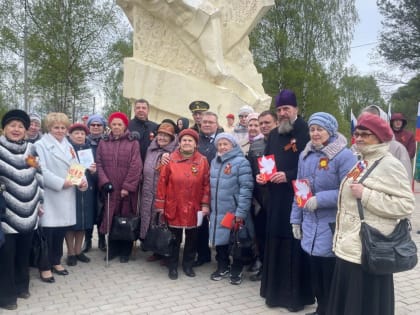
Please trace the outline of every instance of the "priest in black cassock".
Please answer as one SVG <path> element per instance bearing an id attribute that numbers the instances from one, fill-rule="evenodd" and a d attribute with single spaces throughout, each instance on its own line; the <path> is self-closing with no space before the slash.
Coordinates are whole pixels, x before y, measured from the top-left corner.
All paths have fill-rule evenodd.
<path id="1" fill-rule="evenodd" d="M 307 124 L 298 114 L 296 96 L 292 90 L 282 90 L 277 96 L 275 102 L 278 120 L 278 128 L 273 129 L 269 135 L 266 148 L 266 155 L 274 154 L 277 172 L 273 174 L 267 183 L 262 176 L 257 175 L 257 183 L 268 185 L 269 195 L 269 208 L 267 220 L 267 229 L 263 272 L 260 291 L 260 295 L 266 299 L 266 304 L 271 307 L 285 307 L 291 312 L 301 311 L 305 305 L 314 304 L 314 296 L 311 290 L 310 271 L 308 258 L 301 248 L 299 240 L 294 239 L 290 222 L 290 216 L 294 195 L 292 180 L 296 179 L 299 155 L 309 140 L 309 132 Z"/>

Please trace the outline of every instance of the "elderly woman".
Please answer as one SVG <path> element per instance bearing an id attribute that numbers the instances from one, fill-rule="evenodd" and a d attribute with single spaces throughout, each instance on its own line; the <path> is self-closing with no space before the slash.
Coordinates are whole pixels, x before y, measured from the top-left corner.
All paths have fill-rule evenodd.
<path id="1" fill-rule="evenodd" d="M 11 110 L 4 114 L 1 122 L 3 134 L 0 138 L 0 183 L 5 186 L 1 188 L 5 203 L 5 209 L 0 209 L 0 225 L 5 234 L 5 243 L 0 248 L 0 307 L 10 310 L 17 309 L 17 298 L 29 299 L 29 258 L 33 233 L 38 221 L 38 211 L 42 200 L 41 177 L 35 158 L 35 148 L 32 144 L 24 141 L 26 131 L 31 123 L 29 117 L 23 110 Z"/>
<path id="2" fill-rule="evenodd" d="M 195 277 L 195 273 L 192 269 L 197 246 L 197 223 L 198 211 L 202 211 L 203 215 L 209 215 L 209 166 L 206 158 L 197 151 L 198 133 L 192 129 L 185 129 L 179 133 L 179 149 L 173 152 L 170 156 L 170 162 L 162 167 L 157 188 L 155 206 L 157 213 L 163 213 L 170 229 L 176 238 L 176 245 L 172 255 L 168 260 L 168 266 L 169 270 L 168 277 L 172 280 L 178 279 L 178 265 L 180 246 L 184 229 L 185 231 L 185 241 L 182 265 L 184 273 L 189 277 Z"/>
<path id="3" fill-rule="evenodd" d="M 355 139 L 358 151 L 361 155 L 361 159 L 342 181 L 339 192 L 338 203 L 337 223 L 333 241 L 333 250 L 337 258 L 331 286 L 331 294 L 327 314 L 331 315 L 342 314 L 354 314 L 385 315 L 394 314 L 394 294 L 393 275 L 376 275 L 366 272 L 361 266 L 360 218 L 358 212 L 357 199 L 360 199 L 364 209 L 365 221 L 386 235 L 392 232 L 399 219 L 408 217 L 414 211 L 415 203 L 407 173 L 402 163 L 388 152 L 388 144 L 394 134 L 387 123 L 379 117 L 365 112 L 359 117 L 357 126 L 353 135 Z M 378 159 L 379 163 L 362 183 L 357 182 Z"/>
<path id="4" fill-rule="evenodd" d="M 332 239 L 334 231 L 330 227 L 334 226 L 336 217 L 338 192 L 341 181 L 357 161 L 355 155 L 347 147 L 347 141 L 344 136 L 337 132 L 338 124 L 335 118 L 328 113 L 320 112 L 312 114 L 308 121 L 310 140 L 300 155 L 298 165 L 297 180 L 307 180 L 312 195 L 303 206 L 294 201 L 290 218 L 294 237 L 301 240 L 302 249 L 309 255 L 312 288 L 317 299 L 317 307 L 316 311 L 307 315 L 325 315 L 335 261 L 335 257 L 332 251 Z"/>
<path id="5" fill-rule="evenodd" d="M 89 127 L 89 132 L 87 136 L 87 140 L 93 153 L 94 158 L 96 162 L 96 151 L 100 141 L 105 134 L 106 122 L 102 115 L 94 114 L 88 117 L 87 124 L 88 129 Z M 93 201 L 93 214 L 95 219 L 94 224 L 96 224 L 98 228 L 98 248 L 103 251 L 106 251 L 106 246 L 105 235 L 99 232 L 99 228 L 103 214 L 102 205 L 99 200 L 100 200 L 99 191 L 97 185 L 97 174 L 91 178 L 94 182 L 91 188 L 95 197 Z M 85 239 L 83 247 L 83 252 L 89 252 L 92 246 L 93 227 L 86 229 L 85 234 Z"/>
<path id="6" fill-rule="evenodd" d="M 258 122 L 259 113 L 252 113 L 247 116 L 247 120 L 248 136 L 240 141 L 239 145 L 241 149 L 245 156 L 247 156 L 249 151 L 250 145 L 255 141 L 259 139 L 263 139 L 264 137 L 260 130 L 259 121 Z"/>
<path id="7" fill-rule="evenodd" d="M 139 187 L 143 166 L 140 154 L 139 142 L 131 134 L 127 129 L 128 123 L 128 118 L 124 113 L 118 112 L 114 112 L 109 116 L 108 121 L 111 131 L 109 135 L 100 141 L 96 154 L 96 158 L 98 177 L 98 185 L 104 191 L 104 195 L 107 200 L 102 200 L 106 206 L 109 201 L 109 210 L 107 206 L 100 228 L 100 232 L 104 234 L 108 233 L 113 221 L 113 217 L 117 215 L 126 217 L 138 214 L 138 203 Z M 120 263 L 127 263 L 132 249 L 132 242 L 124 240 L 110 240 L 108 245 L 109 247 L 109 260 L 120 256 Z"/>
<path id="8" fill-rule="evenodd" d="M 86 167 L 85 174 L 89 188 L 85 191 L 76 191 L 76 223 L 66 234 L 65 238 L 67 246 L 67 266 L 75 266 L 78 260 L 79 261 L 86 263 L 90 262 L 90 258 L 85 255 L 82 251 L 82 244 L 86 229 L 92 229 L 94 221 L 94 210 L 93 208 L 95 195 L 94 194 L 94 187 L 96 183 L 93 178 L 96 174 L 96 164 L 93 160 L 89 165 L 83 165 Z M 89 152 L 93 159 L 93 154 L 89 143 L 86 138 L 89 132 L 88 128 L 84 124 L 76 123 L 69 127 L 69 140 L 75 150 L 77 156 L 80 160 L 80 154 Z"/>
<path id="9" fill-rule="evenodd" d="M 154 202 L 157 184 L 161 169 L 163 163 L 162 158 L 165 153 L 168 154 L 172 153 L 178 146 L 178 141 L 175 135 L 175 125 L 168 122 L 164 122 L 159 125 L 157 135 L 148 148 L 143 170 L 143 179 L 141 204 L 140 211 L 141 219 L 140 240 L 145 238 L 150 225 L 154 207 L 153 201 Z M 162 256 L 154 254 L 146 260 L 151 261 L 160 260 Z"/>
<path id="10" fill-rule="evenodd" d="M 210 177 L 211 189 L 211 208 L 212 210 L 210 218 L 210 243 L 216 247 L 217 270 L 211 274 L 211 280 L 218 281 L 228 276 L 230 271 L 230 284 L 239 285 L 242 281 L 243 262 L 234 258 L 230 267 L 229 251 L 230 229 L 221 225 L 222 220 L 229 211 L 235 216 L 234 222 L 238 224 L 243 224 L 247 219 L 251 220 L 249 212 L 251 204 L 253 188 L 253 183 L 252 170 L 249 161 L 245 158 L 234 137 L 228 133 L 220 133 L 215 140 L 215 145 L 217 149 L 217 154 L 211 163 Z"/>
<path id="11" fill-rule="evenodd" d="M 75 186 L 71 180 L 67 178 L 69 168 L 73 164 L 77 164 L 78 160 L 75 152 L 72 146 L 67 139 L 66 136 L 70 123 L 68 117 L 63 113 L 54 112 L 47 115 L 45 122 L 48 132 L 35 144 L 44 178 L 44 209 L 45 213 L 41 216 L 40 223 L 42 227 L 48 243 L 48 247 L 49 261 L 47 265 L 39 266 L 41 280 L 45 282 L 51 283 L 55 281 L 50 271 L 60 275 L 68 275 L 68 271 L 61 265 L 61 259 L 63 255 L 63 243 L 66 232 L 76 224 L 76 191 Z M 86 180 L 82 180 L 78 188 L 83 190 L 87 189 L 87 184 Z"/>

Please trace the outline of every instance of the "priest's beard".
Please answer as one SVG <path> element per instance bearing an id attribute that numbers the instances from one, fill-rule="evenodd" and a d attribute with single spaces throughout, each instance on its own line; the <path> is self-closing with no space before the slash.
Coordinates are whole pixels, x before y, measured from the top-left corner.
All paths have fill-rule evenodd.
<path id="1" fill-rule="evenodd" d="M 289 133 L 293 130 L 293 126 L 289 119 L 285 119 L 287 120 L 283 120 L 279 121 L 278 130 L 279 134 L 285 134 Z"/>

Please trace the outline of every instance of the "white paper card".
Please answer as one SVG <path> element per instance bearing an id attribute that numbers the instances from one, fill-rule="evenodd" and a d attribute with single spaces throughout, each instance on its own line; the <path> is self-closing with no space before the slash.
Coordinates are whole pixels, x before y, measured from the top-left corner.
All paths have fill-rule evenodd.
<path id="1" fill-rule="evenodd" d="M 93 154 L 91 149 L 83 149 L 85 150 L 80 150 L 77 152 L 79 159 L 80 164 L 87 168 L 88 168 L 94 163 L 94 159 Z"/>

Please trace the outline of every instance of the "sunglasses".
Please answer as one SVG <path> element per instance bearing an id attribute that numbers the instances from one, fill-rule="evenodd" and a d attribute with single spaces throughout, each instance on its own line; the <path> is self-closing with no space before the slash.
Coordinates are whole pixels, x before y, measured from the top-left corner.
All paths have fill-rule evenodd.
<path id="1" fill-rule="evenodd" d="M 368 138 L 368 137 L 373 135 L 372 133 L 358 132 L 354 132 L 353 134 L 354 138 L 362 137 L 361 138 L 363 139 Z"/>
<path id="2" fill-rule="evenodd" d="M 103 125 L 101 124 L 90 124 L 90 126 L 95 127 L 100 127 Z"/>

